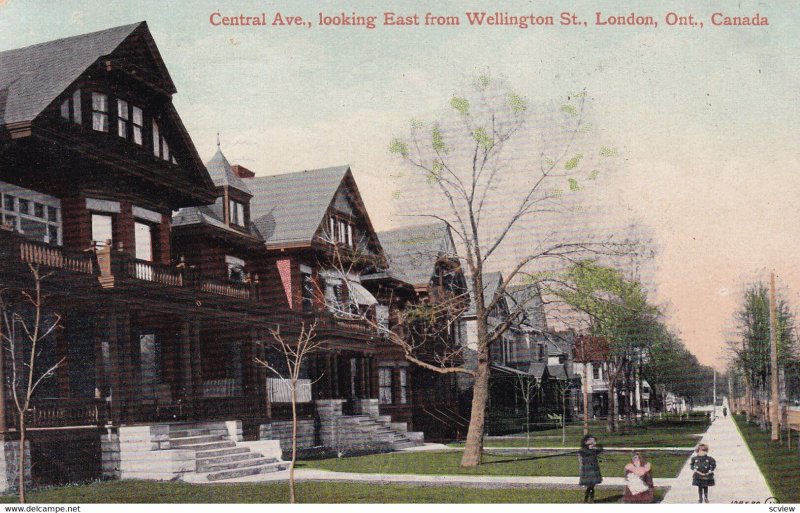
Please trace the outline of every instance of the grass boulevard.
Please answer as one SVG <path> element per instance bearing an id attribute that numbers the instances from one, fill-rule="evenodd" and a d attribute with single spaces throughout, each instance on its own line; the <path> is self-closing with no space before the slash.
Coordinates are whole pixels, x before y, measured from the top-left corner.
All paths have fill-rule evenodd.
<path id="1" fill-rule="evenodd" d="M 301 461 L 297 469 L 373 474 L 405 474 L 451 476 L 546 476 L 575 477 L 576 486 L 578 469 L 577 442 L 582 434 L 581 426 L 568 426 L 566 444 L 563 449 L 508 454 L 486 451 L 483 464 L 476 468 L 464 468 L 459 465 L 461 451 L 457 448 L 439 451 L 401 452 Z M 439 485 L 435 486 L 401 484 L 354 482 L 301 481 L 298 485 L 298 501 L 310 503 L 582 503 L 583 490 L 561 486 L 489 488 Z M 29 501 L 43 503 L 282 503 L 288 502 L 288 488 L 284 482 L 206 484 L 125 480 L 121 481 L 105 481 L 35 490 L 29 494 Z M 634 426 L 623 426 L 619 433 L 605 434 L 601 422 L 593 422 L 591 428 L 604 446 L 626 448 L 602 454 L 599 461 L 604 477 L 622 477 L 624 467 L 630 460 L 629 450 L 642 447 L 691 447 L 696 441 L 696 436 L 708 427 L 703 421 L 673 421 L 656 421 Z M 661 501 L 666 488 L 659 488 L 658 479 L 675 478 L 691 453 L 688 449 L 653 451 L 646 453 L 652 465 L 656 488 L 655 501 Z M 557 447 L 561 445 L 561 429 L 532 432 L 531 447 Z M 525 434 L 508 437 L 489 437 L 486 445 L 490 447 L 526 447 Z M 597 489 L 596 502 L 621 502 L 623 487 L 610 486 Z M 15 495 L 0 496 L 2 502 L 15 502 Z"/>

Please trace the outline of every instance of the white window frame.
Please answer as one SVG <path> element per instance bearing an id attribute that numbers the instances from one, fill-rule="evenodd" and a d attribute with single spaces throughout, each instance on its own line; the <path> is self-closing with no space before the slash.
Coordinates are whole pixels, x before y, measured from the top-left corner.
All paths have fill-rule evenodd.
<path id="1" fill-rule="evenodd" d="M 91 212 L 91 232 L 92 242 L 93 246 L 97 247 L 101 247 L 105 246 L 107 241 L 110 240 L 113 246 L 113 238 L 114 216 L 108 213 L 96 212 Z M 106 217 L 109 221 L 110 236 L 105 238 L 107 240 L 98 240 L 96 236 L 95 225 L 95 219 L 102 219 L 100 218 L 106 219 Z"/>
<path id="2" fill-rule="evenodd" d="M 130 105 L 126 100 L 119 98 L 116 99 L 117 111 L 117 133 L 121 138 L 128 139 L 128 135 L 130 122 Z"/>
<path id="3" fill-rule="evenodd" d="M 379 378 L 378 382 L 379 394 L 379 404 L 393 404 L 393 381 L 392 377 L 393 371 L 393 367 L 379 367 L 378 370 Z M 388 383 L 387 380 L 387 375 L 388 377 Z"/>
<path id="4" fill-rule="evenodd" d="M 157 121 L 154 118 L 152 121 L 152 128 L 153 150 L 153 154 L 157 157 L 161 158 L 160 140 L 161 142 L 160 132 L 160 128 Z"/>
<path id="5" fill-rule="evenodd" d="M 134 235 L 135 255 L 136 259 L 151 262 L 155 260 L 155 253 L 154 226 L 151 224 L 142 220 L 135 219 L 134 226 Z M 143 228 L 147 229 L 148 240 L 147 249 L 149 254 L 145 255 L 140 253 L 140 232 Z"/>
<path id="6" fill-rule="evenodd" d="M 92 126 L 93 130 L 106 133 L 109 131 L 108 95 L 104 93 L 93 91 L 92 94 Z"/>
<path id="7" fill-rule="evenodd" d="M 24 233 L 22 226 L 22 218 L 45 225 L 45 236 L 43 242 L 55 245 L 61 245 L 63 235 L 62 230 L 61 203 L 58 198 L 3 182 L 0 182 L 0 216 L 3 223 L 11 224 L 14 230 L 20 233 Z M 29 205 L 28 212 L 20 212 L 19 203 L 20 199 L 27 201 Z M 35 204 L 41 204 L 44 208 L 42 218 L 35 215 Z M 7 198 L 12 199 L 11 209 L 6 208 Z M 55 210 L 55 220 L 51 220 L 50 215 L 51 208 Z M 52 240 L 51 233 L 54 228 L 56 232 L 56 240 Z"/>

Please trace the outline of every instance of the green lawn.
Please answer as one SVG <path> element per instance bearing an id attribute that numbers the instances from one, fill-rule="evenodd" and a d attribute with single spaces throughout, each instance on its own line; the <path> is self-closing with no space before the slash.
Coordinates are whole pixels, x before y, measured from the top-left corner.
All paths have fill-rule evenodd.
<path id="1" fill-rule="evenodd" d="M 138 481 L 113 481 L 63 487 L 31 492 L 28 498 L 31 503 L 220 503 L 283 503 L 288 501 L 287 483 L 268 483 L 208 485 Z M 574 503 L 583 501 L 583 490 L 514 488 L 500 489 L 486 489 L 451 487 L 418 487 L 402 485 L 388 485 L 376 486 L 372 484 L 348 483 L 304 482 L 298 484 L 298 501 L 308 503 Z M 619 502 L 622 497 L 622 490 L 599 488 L 596 493 L 596 502 Z M 14 502 L 16 498 L 12 496 L 0 496 L 0 502 Z M 661 501 L 664 489 L 656 489 L 656 500 Z"/>
<path id="2" fill-rule="evenodd" d="M 700 434 L 706 431 L 708 426 L 704 421 L 654 421 L 638 426 L 620 426 L 620 432 L 606 433 L 604 424 L 597 422 L 590 423 L 590 432 L 597 437 L 598 442 L 602 445 L 612 447 L 628 447 L 632 448 L 643 447 L 692 447 L 698 443 L 701 438 Z M 562 446 L 562 434 L 560 429 L 551 429 L 542 431 L 531 432 L 530 439 L 530 448 Z M 519 434 L 512 437 L 486 437 L 485 442 L 486 447 L 528 447 L 528 442 L 525 434 Z M 565 447 L 578 447 L 583 436 L 583 430 L 582 425 L 569 425 L 566 429 L 566 440 Z M 452 444 L 457 447 L 464 444 Z"/>
<path id="3" fill-rule="evenodd" d="M 578 466 L 578 453 L 555 452 L 519 455 L 485 454 L 482 465 L 476 468 L 460 468 L 461 451 L 453 451 L 436 451 L 391 453 L 319 460 L 304 461 L 300 464 L 300 468 L 314 468 L 342 472 L 408 474 L 451 475 L 522 476 L 576 476 L 577 484 Z M 653 478 L 676 477 L 691 452 L 687 452 L 680 454 L 654 452 L 646 455 L 653 466 Z M 601 471 L 604 476 L 623 476 L 623 468 L 630 460 L 630 455 L 622 453 L 606 453 L 601 456 Z"/>
<path id="4" fill-rule="evenodd" d="M 770 431 L 761 431 L 756 424 L 746 422 L 744 416 L 734 416 L 737 425 L 749 447 L 759 467 L 776 497 L 781 503 L 800 503 L 800 456 L 797 444 L 797 432 L 793 434 L 792 447 L 787 449 L 785 435 L 782 442 L 772 442 Z"/>

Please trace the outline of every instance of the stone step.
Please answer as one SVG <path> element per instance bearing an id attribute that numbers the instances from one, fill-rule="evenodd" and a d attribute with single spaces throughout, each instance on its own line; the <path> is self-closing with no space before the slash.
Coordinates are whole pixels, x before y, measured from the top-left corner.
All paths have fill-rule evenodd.
<path id="1" fill-rule="evenodd" d="M 223 441 L 209 442 L 205 443 L 189 444 L 181 446 L 181 449 L 192 450 L 199 452 L 215 449 L 234 448 L 236 447 L 236 442 L 227 440 L 229 441 L 221 440 Z"/>
<path id="2" fill-rule="evenodd" d="M 170 438 L 181 438 L 193 436 L 201 436 L 208 435 L 212 432 L 208 429 L 204 428 L 183 428 L 183 427 L 177 430 L 170 430 L 169 435 Z"/>
<path id="3" fill-rule="evenodd" d="M 407 448 L 416 447 L 420 445 L 419 443 L 410 441 L 406 441 L 408 442 L 398 442 L 392 443 L 392 448 L 395 450 L 405 449 Z"/>
<path id="4" fill-rule="evenodd" d="M 170 437 L 170 447 L 174 448 L 213 442 L 226 441 L 222 435 L 202 435 L 200 436 L 191 436 L 176 438 Z"/>
<path id="5" fill-rule="evenodd" d="M 253 475 L 275 472 L 283 470 L 289 467 L 289 462 L 277 462 L 275 463 L 267 464 L 220 471 L 207 473 L 205 478 L 209 481 L 217 481 L 236 478 Z"/>
<path id="6" fill-rule="evenodd" d="M 206 458 L 196 458 L 197 467 L 206 466 L 253 459 L 262 457 L 259 453 L 251 452 L 240 452 L 219 456 L 214 456 Z M 197 453 L 201 455 L 205 453 Z"/>
<path id="7" fill-rule="evenodd" d="M 256 453 L 253 454 L 257 457 L 252 459 L 218 464 L 200 467 L 198 464 L 197 471 L 200 472 L 204 472 L 213 473 L 226 470 L 239 469 L 248 468 L 261 465 L 269 465 L 277 462 L 277 459 L 264 457 Z"/>
<path id="8" fill-rule="evenodd" d="M 225 448 L 221 449 L 212 449 L 197 451 L 196 454 L 196 458 L 200 459 L 218 457 L 231 455 L 236 454 L 249 453 L 250 449 L 246 447 L 236 447 L 235 442 L 233 447 L 229 446 Z"/>

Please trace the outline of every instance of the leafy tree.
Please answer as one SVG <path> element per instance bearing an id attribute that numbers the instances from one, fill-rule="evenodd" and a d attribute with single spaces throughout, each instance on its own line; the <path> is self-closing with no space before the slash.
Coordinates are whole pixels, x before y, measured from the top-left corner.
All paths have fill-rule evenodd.
<path id="1" fill-rule="evenodd" d="M 607 424 L 607 431 L 616 431 L 618 407 L 616 395 L 620 379 L 636 354 L 646 349 L 651 336 L 656 330 L 657 325 L 654 321 L 658 314 L 658 310 L 648 303 L 646 292 L 638 281 L 626 279 L 622 271 L 588 260 L 574 264 L 568 272 L 564 287 L 552 291 L 565 302 L 588 317 L 590 335 L 604 338 L 608 343 L 609 414 Z"/>
<path id="2" fill-rule="evenodd" d="M 574 197 L 596 178 L 602 165 L 617 154 L 613 148 L 590 149 L 591 125 L 585 122 L 586 93 L 571 94 L 561 105 L 532 108 L 530 102 L 503 82 L 482 73 L 474 79 L 470 92 L 454 95 L 449 102 L 450 111 L 434 122 L 412 121 L 410 134 L 392 139 L 389 150 L 404 161 L 403 190 L 396 197 L 405 208 L 403 212 L 447 223 L 455 237 L 463 267 L 469 276 L 476 320 L 474 338 L 475 365 L 467 366 L 442 358 L 443 365 L 425 367 L 440 372 L 457 372 L 472 375 L 473 383 L 471 414 L 461 466 L 476 466 L 481 462 L 490 370 L 490 348 L 523 313 L 527 305 L 521 301 L 500 324 L 489 320 L 506 295 L 509 284 L 534 271 L 534 267 L 549 259 L 564 259 L 595 252 L 617 252 L 621 246 L 606 239 L 595 242 L 588 233 L 578 234 L 579 240 L 568 239 L 569 230 L 543 231 L 544 219 L 574 211 Z M 505 278 L 490 297 L 486 297 L 484 274 L 501 260 Z M 419 364 L 419 359 L 407 353 L 407 358 Z M 535 244 L 532 234 L 538 231 Z"/>

